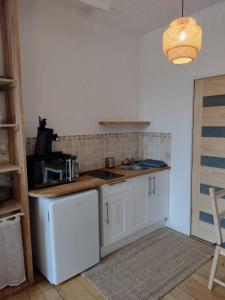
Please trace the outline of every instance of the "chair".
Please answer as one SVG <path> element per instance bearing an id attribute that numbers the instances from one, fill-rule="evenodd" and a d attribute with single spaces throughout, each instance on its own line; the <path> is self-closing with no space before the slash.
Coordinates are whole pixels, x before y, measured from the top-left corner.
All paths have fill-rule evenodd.
<path id="1" fill-rule="evenodd" d="M 214 223 L 214 225 L 216 233 L 216 247 L 214 257 L 212 264 L 208 287 L 211 290 L 213 287 L 213 283 L 215 282 L 225 287 L 225 282 L 222 281 L 215 277 L 218 263 L 219 256 L 221 255 L 225 256 L 225 250 L 223 246 L 224 241 L 223 240 L 221 228 L 221 224 L 220 223 L 221 219 L 225 218 L 225 210 L 221 212 L 219 212 L 218 205 L 218 201 L 221 197 L 225 196 L 225 189 L 222 190 L 217 192 L 216 193 L 215 188 L 209 188 L 210 195 L 212 207 Z"/>

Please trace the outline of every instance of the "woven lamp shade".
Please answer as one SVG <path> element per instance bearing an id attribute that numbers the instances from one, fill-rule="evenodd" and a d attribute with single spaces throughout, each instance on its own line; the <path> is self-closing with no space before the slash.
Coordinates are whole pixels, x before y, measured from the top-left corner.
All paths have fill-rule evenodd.
<path id="1" fill-rule="evenodd" d="M 197 25 L 195 19 L 188 17 L 183 17 L 175 20 L 171 23 L 168 29 L 164 32 L 163 39 L 163 50 L 164 54 L 168 57 L 169 62 L 175 64 L 181 64 L 188 63 L 196 59 L 197 53 L 201 50 L 202 38 L 202 32 L 201 27 Z"/>

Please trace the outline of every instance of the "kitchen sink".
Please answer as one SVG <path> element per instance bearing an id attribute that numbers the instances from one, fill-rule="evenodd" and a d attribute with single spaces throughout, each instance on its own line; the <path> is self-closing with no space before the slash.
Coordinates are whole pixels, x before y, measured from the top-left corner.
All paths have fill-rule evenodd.
<path id="1" fill-rule="evenodd" d="M 132 165 L 123 165 L 122 164 L 121 169 L 133 171 L 142 170 L 150 169 L 147 167 L 146 167 L 136 164 Z"/>

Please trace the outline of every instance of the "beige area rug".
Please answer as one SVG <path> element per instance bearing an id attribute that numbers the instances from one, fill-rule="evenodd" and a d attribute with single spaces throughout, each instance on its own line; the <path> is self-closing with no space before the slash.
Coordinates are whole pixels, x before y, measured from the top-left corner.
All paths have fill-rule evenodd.
<path id="1" fill-rule="evenodd" d="M 200 267 L 204 263 L 212 257 L 215 249 L 211 246 L 188 237 L 167 228 L 163 228 L 127 246 L 104 259 L 96 266 L 84 273 L 83 276 L 89 280 L 107 299 L 114 300 L 154 300 L 159 299 L 165 295 Z"/>

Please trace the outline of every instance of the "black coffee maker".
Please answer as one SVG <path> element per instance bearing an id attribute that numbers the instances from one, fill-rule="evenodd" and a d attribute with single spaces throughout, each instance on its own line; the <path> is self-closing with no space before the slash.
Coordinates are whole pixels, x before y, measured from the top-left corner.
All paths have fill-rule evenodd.
<path id="1" fill-rule="evenodd" d="M 62 184 L 69 183 L 74 181 L 78 179 L 79 175 L 79 165 L 78 158 L 75 156 L 70 154 L 66 154 L 61 151 L 57 152 L 52 152 L 52 141 L 56 141 L 57 137 L 57 134 L 54 134 L 54 130 L 46 127 L 46 119 L 42 119 L 39 116 L 39 124 L 36 143 L 35 145 L 34 154 L 27 156 L 27 162 L 28 184 L 29 188 L 33 189 L 40 188 Z"/>
<path id="2" fill-rule="evenodd" d="M 56 141 L 57 137 L 57 134 L 54 134 L 54 130 L 49 128 L 46 128 L 46 123 L 47 125 L 46 119 L 41 119 L 41 117 L 39 117 L 39 124 L 37 137 L 34 151 L 34 155 L 41 156 L 43 156 L 48 155 L 52 153 L 52 141 Z"/>

